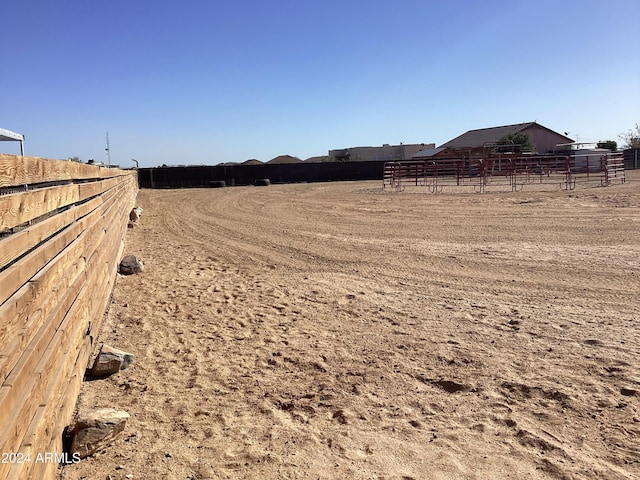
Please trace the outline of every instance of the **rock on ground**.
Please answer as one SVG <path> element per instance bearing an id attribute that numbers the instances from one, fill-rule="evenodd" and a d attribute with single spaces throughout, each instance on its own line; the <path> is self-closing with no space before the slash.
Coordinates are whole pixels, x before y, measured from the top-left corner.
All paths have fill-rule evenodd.
<path id="1" fill-rule="evenodd" d="M 115 373 L 126 368 L 135 360 L 135 356 L 132 354 L 112 347 L 106 344 L 103 344 L 99 353 L 96 358 L 92 367 L 91 374 L 94 377 L 104 377 Z"/>
<path id="2" fill-rule="evenodd" d="M 77 454 L 82 458 L 92 455 L 98 451 L 108 446 L 118 434 L 124 430 L 129 414 L 121 410 L 117 410 L 113 408 L 101 408 L 80 413 L 77 418 L 71 430 L 73 437 L 71 448 L 71 454 Z"/>
<path id="3" fill-rule="evenodd" d="M 119 273 L 124 275 L 128 275 L 140 273 L 143 271 L 144 267 L 143 263 L 133 255 L 128 255 L 124 257 L 119 266 Z"/>

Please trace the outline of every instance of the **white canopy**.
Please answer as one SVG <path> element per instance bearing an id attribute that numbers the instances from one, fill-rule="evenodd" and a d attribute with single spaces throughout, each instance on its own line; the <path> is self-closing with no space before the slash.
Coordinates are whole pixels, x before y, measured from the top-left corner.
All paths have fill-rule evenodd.
<path id="1" fill-rule="evenodd" d="M 19 141 L 20 145 L 21 155 L 24 156 L 24 135 L 7 130 L 0 127 L 0 141 Z"/>

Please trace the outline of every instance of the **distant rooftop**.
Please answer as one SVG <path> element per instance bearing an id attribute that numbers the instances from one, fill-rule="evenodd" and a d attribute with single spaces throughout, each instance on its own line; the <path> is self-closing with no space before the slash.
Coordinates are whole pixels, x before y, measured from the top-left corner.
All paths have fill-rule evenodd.
<path id="1" fill-rule="evenodd" d="M 261 165 L 265 163 L 257 159 L 253 158 L 254 159 L 249 159 L 243 162 L 242 161 L 242 165 Z"/>
<path id="2" fill-rule="evenodd" d="M 534 127 L 550 132 L 567 142 L 573 142 L 573 140 L 563 135 L 553 131 L 534 121 L 524 123 L 486 128 L 471 130 L 439 146 L 441 147 L 458 149 L 465 148 L 477 148 L 485 145 L 494 144 L 498 142 L 506 135 L 523 132 Z"/>
<path id="3" fill-rule="evenodd" d="M 428 148 L 421 150 L 412 156 L 412 158 L 422 158 L 431 157 L 447 149 L 444 147 L 439 147 L 437 148 Z"/>
<path id="4" fill-rule="evenodd" d="M 302 163 L 302 160 L 300 158 L 288 155 L 281 155 L 272 159 L 267 162 L 269 164 L 275 164 L 296 163 Z"/>
<path id="5" fill-rule="evenodd" d="M 506 135 L 510 134 L 519 133 L 535 124 L 534 122 L 524 123 L 471 130 L 439 146 L 449 148 L 472 148 L 481 146 L 486 143 L 493 143 L 497 142 Z"/>

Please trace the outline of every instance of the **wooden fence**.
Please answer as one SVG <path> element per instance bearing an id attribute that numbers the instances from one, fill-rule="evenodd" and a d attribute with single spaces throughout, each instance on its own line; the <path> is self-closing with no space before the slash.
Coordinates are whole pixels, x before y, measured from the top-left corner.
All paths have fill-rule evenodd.
<path id="1" fill-rule="evenodd" d="M 91 350 L 94 337 L 98 334 L 116 276 L 117 266 L 122 253 L 129 212 L 134 204 L 137 191 L 137 172 L 93 166 L 72 162 L 0 154 L 0 382 L 0 480 L 29 478 L 54 479 L 63 450 L 62 440 L 64 428 L 70 423 Z"/>

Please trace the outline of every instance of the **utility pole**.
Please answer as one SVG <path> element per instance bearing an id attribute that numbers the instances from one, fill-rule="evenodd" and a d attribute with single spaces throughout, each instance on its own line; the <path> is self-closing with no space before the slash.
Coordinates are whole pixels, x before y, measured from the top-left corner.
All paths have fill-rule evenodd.
<path id="1" fill-rule="evenodd" d="M 108 167 L 112 166 L 111 165 L 110 155 L 109 138 L 109 133 L 107 130 L 106 135 L 106 151 L 108 163 Z"/>

